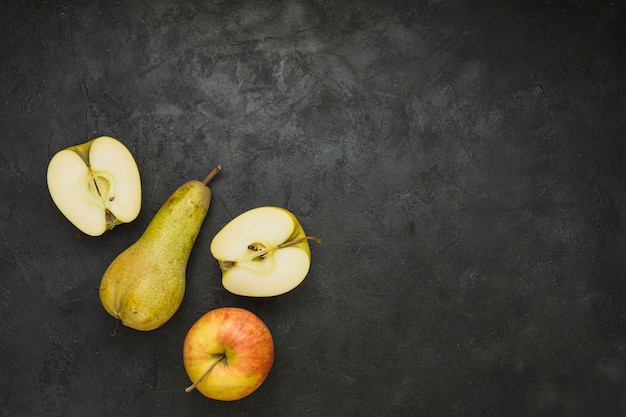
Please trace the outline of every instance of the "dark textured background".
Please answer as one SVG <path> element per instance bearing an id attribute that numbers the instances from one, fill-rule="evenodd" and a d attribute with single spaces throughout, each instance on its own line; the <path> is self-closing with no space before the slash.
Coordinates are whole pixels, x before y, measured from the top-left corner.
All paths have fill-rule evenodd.
<path id="1" fill-rule="evenodd" d="M 626 416 L 626 304 L 624 223 L 626 212 L 626 9 L 621 1 L 351 1 L 327 0 L 263 1 L 22 1 L 0 5 L 0 238 L 0 411 L 6 416 Z M 179 312 L 164 326 L 147 334 L 122 328 L 122 337 L 110 337 L 115 322 L 99 304 L 98 287 L 103 272 L 111 260 L 138 237 L 168 194 L 188 179 L 201 179 L 218 162 L 225 169 L 212 184 L 214 199 L 189 263 L 187 295 Z M 248 299 L 229 294 L 221 287 L 219 268 L 208 250 L 212 237 L 231 217 L 266 203 L 287 208 L 296 214 L 308 233 L 324 239 L 322 245 L 312 245 L 313 261 L 309 277 L 294 291 L 274 299 Z M 62 216 L 50 199 L 45 180 L 48 161 L 57 150 L 107 134 L 122 140 L 135 155 L 143 180 L 143 208 L 137 220 L 96 238 L 83 235 Z M 276 340 L 276 361 L 270 376 L 259 390 L 241 401 L 223 404 L 183 390 L 189 383 L 181 361 L 182 340 L 191 324 L 205 312 L 224 305 L 250 308 L 268 324 Z"/>

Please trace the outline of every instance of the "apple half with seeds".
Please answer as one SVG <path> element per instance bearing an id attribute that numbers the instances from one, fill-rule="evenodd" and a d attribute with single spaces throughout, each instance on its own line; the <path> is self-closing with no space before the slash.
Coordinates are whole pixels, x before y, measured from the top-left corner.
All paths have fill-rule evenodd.
<path id="1" fill-rule="evenodd" d="M 139 214 L 141 206 L 141 183 L 138 167 L 131 153 L 119 140 L 106 136 L 102 136 L 85 143 L 62 150 L 55 154 L 48 165 L 47 176 L 48 188 L 53 201 L 64 216 L 81 231 L 90 236 L 99 236 L 116 225 L 133 221 Z"/>
<path id="2" fill-rule="evenodd" d="M 292 290 L 300 284 L 308 274 L 311 261 L 311 254 L 308 240 L 320 241 L 316 238 L 306 235 L 300 223 L 292 213 L 282 207 L 264 206 L 247 211 L 232 220 L 218 232 L 211 243 L 210 251 L 217 260 L 222 271 L 222 283 L 225 289 L 237 295 L 256 297 L 267 297 L 280 295 Z"/>

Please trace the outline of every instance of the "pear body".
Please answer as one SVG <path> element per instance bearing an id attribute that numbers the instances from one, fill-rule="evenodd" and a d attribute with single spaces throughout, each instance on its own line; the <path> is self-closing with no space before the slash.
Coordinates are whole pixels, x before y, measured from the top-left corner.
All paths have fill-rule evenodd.
<path id="1" fill-rule="evenodd" d="M 102 304 L 108 313 L 117 318 L 126 326 L 137 330 L 148 331 L 158 328 L 170 319 L 177 311 L 184 297 L 186 282 L 186 269 L 190 254 L 208 210 L 211 198 L 211 191 L 203 182 L 192 180 L 184 184 L 175 191 L 162 206 L 151 221 L 143 234 L 137 241 L 116 257 L 104 273 L 101 283 L 99 293 Z"/>

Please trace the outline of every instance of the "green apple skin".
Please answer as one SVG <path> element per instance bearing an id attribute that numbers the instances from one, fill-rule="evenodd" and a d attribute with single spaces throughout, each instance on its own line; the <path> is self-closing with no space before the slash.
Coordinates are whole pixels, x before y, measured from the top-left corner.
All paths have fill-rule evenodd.
<path id="1" fill-rule="evenodd" d="M 218 262 L 222 271 L 222 285 L 230 292 L 241 296 L 260 297 L 268 297 L 280 295 L 290 291 L 299 285 L 308 273 L 311 261 L 311 254 L 308 238 L 294 214 L 284 208 L 272 206 L 262 206 L 250 210 L 236 217 L 217 233 L 211 244 L 211 252 Z"/>
<path id="2" fill-rule="evenodd" d="M 195 388 L 208 398 L 223 401 L 234 401 L 248 396 L 260 387 L 270 373 L 274 359 L 274 342 L 270 331 L 263 321 L 253 313 L 245 309 L 234 307 L 224 307 L 209 311 L 194 323 L 188 331 L 183 343 L 183 361 L 186 372 L 194 385 L 187 389 L 188 392 Z"/>

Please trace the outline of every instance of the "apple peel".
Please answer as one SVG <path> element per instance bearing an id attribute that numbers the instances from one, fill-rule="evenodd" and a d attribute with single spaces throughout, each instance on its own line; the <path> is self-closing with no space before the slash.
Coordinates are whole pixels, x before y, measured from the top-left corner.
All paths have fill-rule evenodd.
<path id="1" fill-rule="evenodd" d="M 260 318 L 246 309 L 235 307 L 223 307 L 209 311 L 199 318 L 189 329 L 183 343 L 183 363 L 188 376 L 193 383 L 184 390 L 189 393 L 195 389 L 208 398 L 223 401 L 233 401 L 246 397 L 258 389 L 266 379 L 272 368 L 274 359 L 274 343 L 270 330 Z"/>

